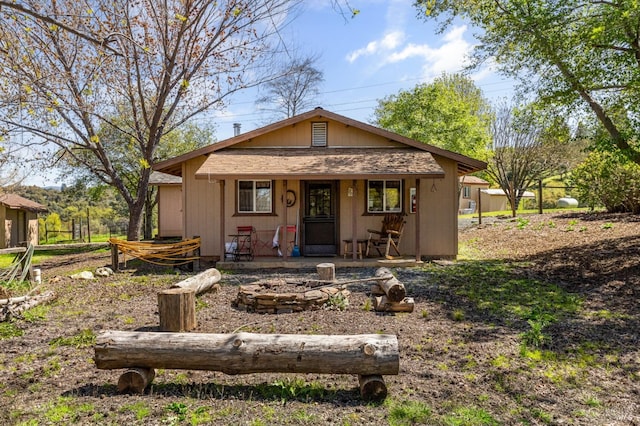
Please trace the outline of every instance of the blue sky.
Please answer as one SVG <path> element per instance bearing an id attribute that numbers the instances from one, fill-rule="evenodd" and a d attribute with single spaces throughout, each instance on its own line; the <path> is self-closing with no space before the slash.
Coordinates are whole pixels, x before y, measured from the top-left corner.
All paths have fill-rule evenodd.
<path id="1" fill-rule="evenodd" d="M 436 34 L 436 23 L 418 19 L 416 10 L 412 5 L 412 0 L 370 0 L 366 1 L 350 0 L 351 5 L 361 11 L 356 17 L 344 19 L 331 5 L 330 0 L 312 0 L 305 2 L 305 10 L 282 32 L 283 39 L 294 40 L 302 54 L 319 54 L 320 58 L 317 65 L 324 74 L 325 81 L 321 86 L 317 104 L 324 108 L 360 121 L 369 122 L 379 99 L 412 88 L 418 84 L 431 81 L 443 72 L 452 73 L 462 70 L 476 41 L 473 35 L 474 30 L 461 21 L 442 34 Z M 252 90 L 235 95 L 224 112 L 214 114 L 209 120 L 216 125 L 216 135 L 219 141 L 233 136 L 233 122 L 241 123 L 243 132 L 265 125 L 268 115 L 257 113 L 254 101 L 257 92 Z M 470 75 L 490 100 L 511 96 L 512 83 L 496 75 L 488 66 Z"/>

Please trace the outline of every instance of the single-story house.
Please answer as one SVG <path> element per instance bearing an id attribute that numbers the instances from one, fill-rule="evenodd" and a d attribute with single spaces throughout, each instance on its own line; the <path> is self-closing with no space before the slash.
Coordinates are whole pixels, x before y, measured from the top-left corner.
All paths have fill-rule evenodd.
<path id="1" fill-rule="evenodd" d="M 485 169 L 486 163 L 463 155 L 426 144 L 320 108 L 304 113 L 155 164 L 153 170 L 182 177 L 182 238 L 201 237 L 201 256 L 218 260 L 224 258 L 234 234 L 250 226 L 255 230 L 254 243 L 257 255 L 290 256 L 293 244 L 301 256 L 343 256 L 345 249 L 356 260 L 356 247 L 345 248 L 344 240 L 366 240 L 369 229 L 379 229 L 386 213 L 405 213 L 406 222 L 399 248 L 402 255 L 416 258 L 456 258 L 458 246 L 457 214 L 459 176 Z M 276 241 L 287 250 L 276 251 L 272 245 Z"/>
<path id="2" fill-rule="evenodd" d="M 150 177 L 149 185 L 157 186 L 158 192 L 158 229 L 157 238 L 161 239 L 172 238 L 181 238 L 183 235 L 182 193 L 182 177 L 156 171 L 153 171 Z"/>
<path id="3" fill-rule="evenodd" d="M 15 194 L 8 193 L 0 194 L 0 223 L 4 225 L 4 232 L 0 234 L 0 248 L 9 248 L 28 244 L 37 245 L 39 241 L 38 213 L 42 213 L 47 212 L 47 208 L 38 203 Z"/>
<path id="4" fill-rule="evenodd" d="M 469 214 L 476 213 L 480 196 L 478 190 L 489 189 L 490 183 L 483 179 L 475 176 L 467 175 L 469 176 L 461 176 L 459 179 L 461 185 L 459 199 L 459 214 Z"/>

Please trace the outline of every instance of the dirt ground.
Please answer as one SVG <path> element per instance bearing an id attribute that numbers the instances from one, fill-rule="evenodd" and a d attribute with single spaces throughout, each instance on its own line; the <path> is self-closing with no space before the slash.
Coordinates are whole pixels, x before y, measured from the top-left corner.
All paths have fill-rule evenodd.
<path id="1" fill-rule="evenodd" d="M 157 292 L 193 274 L 130 262 L 125 270 L 110 277 L 91 280 L 73 280 L 69 275 L 109 264 L 110 254 L 104 251 L 57 257 L 41 264 L 44 290 L 55 290 L 58 300 L 10 323 L 15 335 L 0 339 L 0 424 L 193 424 L 256 425 L 305 424 L 368 425 L 407 424 L 463 425 L 500 424 L 640 425 L 640 342 L 638 336 L 640 317 L 640 216 L 570 213 L 525 216 L 519 219 L 501 218 L 465 227 L 459 232 L 460 258 L 457 262 L 426 262 L 424 267 L 392 269 L 415 302 L 414 312 L 391 315 L 372 312 L 369 282 L 350 285 L 349 303 L 343 311 L 334 306 L 319 310 L 279 315 L 248 313 L 232 307 L 241 283 L 300 281 L 316 274 L 310 270 L 288 270 L 236 272 L 222 271 L 221 289 L 197 297 L 197 332 L 216 333 L 239 332 L 336 335 L 382 333 L 398 336 L 401 374 L 385 377 L 389 395 L 384 403 L 365 403 L 360 397 L 357 378 L 351 375 L 289 374 L 252 374 L 231 376 L 218 372 L 183 370 L 158 370 L 151 386 L 141 395 L 118 394 L 116 385 L 120 372 L 96 369 L 92 337 L 104 330 L 158 330 Z M 507 279 L 515 284 L 535 282 L 552 293 L 561 293 L 578 308 L 566 314 L 560 314 L 544 328 L 544 343 L 536 350 L 523 351 L 523 336 L 531 327 L 522 317 L 478 301 L 476 295 L 487 288 L 471 291 L 470 280 L 492 289 L 501 289 Z M 337 270 L 338 280 L 372 277 L 376 268 Z M 462 274 L 477 270 L 481 277 Z M 526 306 L 526 297 L 518 301 Z"/>

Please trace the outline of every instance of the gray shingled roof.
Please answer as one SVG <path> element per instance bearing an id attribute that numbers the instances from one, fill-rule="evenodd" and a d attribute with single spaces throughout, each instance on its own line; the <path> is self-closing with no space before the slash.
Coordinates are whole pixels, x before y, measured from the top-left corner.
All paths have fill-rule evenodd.
<path id="1" fill-rule="evenodd" d="M 444 177 L 444 171 L 429 152 L 411 148 L 304 148 L 296 149 L 252 148 L 250 149 L 228 149 L 211 153 L 196 173 L 196 178 L 205 179 L 219 179 L 228 178 L 311 179 L 315 176 L 319 178 L 345 179 L 361 177 L 396 178 L 405 175 L 411 175 L 415 177 Z"/>
<path id="2" fill-rule="evenodd" d="M 150 176 L 149 185 L 170 185 L 174 184 L 177 185 L 182 183 L 182 179 L 180 176 L 176 176 L 169 174 L 156 171 L 153 171 Z"/>

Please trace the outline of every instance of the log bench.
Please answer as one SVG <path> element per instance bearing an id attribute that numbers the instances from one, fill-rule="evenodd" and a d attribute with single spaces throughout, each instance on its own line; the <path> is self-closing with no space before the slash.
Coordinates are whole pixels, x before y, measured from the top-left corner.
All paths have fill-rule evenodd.
<path id="1" fill-rule="evenodd" d="M 98 335 L 94 349 L 96 367 L 100 369 L 126 369 L 118 381 L 119 392 L 142 392 L 151 382 L 155 375 L 154 368 L 220 371 L 227 374 L 272 373 L 295 373 L 350 374 L 358 375 L 361 395 L 364 400 L 377 401 L 385 399 L 388 391 L 381 375 L 397 375 L 399 371 L 398 341 L 395 335 L 368 334 L 362 335 L 308 335 L 240 333 L 226 334 L 151 332 L 106 331 Z"/>

